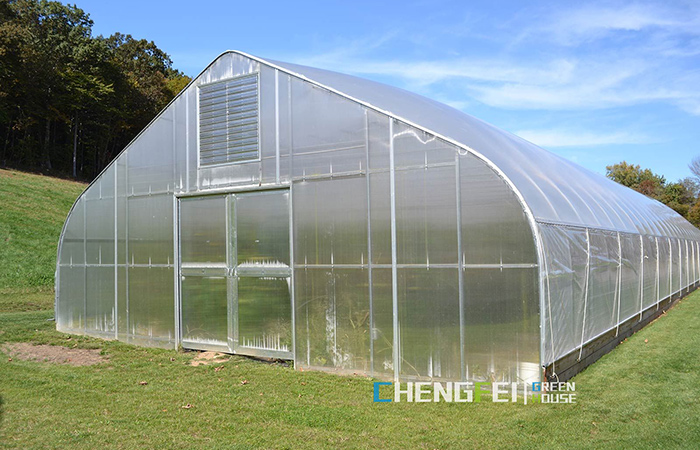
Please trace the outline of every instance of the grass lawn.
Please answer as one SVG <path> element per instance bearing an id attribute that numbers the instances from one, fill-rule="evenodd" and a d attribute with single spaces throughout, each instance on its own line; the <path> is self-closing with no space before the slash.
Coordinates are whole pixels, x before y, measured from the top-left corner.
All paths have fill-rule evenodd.
<path id="1" fill-rule="evenodd" d="M 0 448 L 336 448 L 341 447 L 380 448 L 700 448 L 700 292 L 696 292 L 575 378 L 578 399 L 575 405 L 465 403 L 373 403 L 372 379 L 295 371 L 289 367 L 232 356 L 228 361 L 194 367 L 189 364 L 198 354 L 136 347 L 117 342 L 57 333 L 52 318 L 53 293 L 51 289 L 56 240 L 67 211 L 83 185 L 22 174 L 0 171 L 0 353 Z M 88 366 L 30 361 L 8 356 L 8 345 L 19 342 L 83 349 L 98 349 L 106 361 Z M 21 177 L 45 193 L 22 187 Z M 37 206 L 26 212 L 19 196 Z"/>

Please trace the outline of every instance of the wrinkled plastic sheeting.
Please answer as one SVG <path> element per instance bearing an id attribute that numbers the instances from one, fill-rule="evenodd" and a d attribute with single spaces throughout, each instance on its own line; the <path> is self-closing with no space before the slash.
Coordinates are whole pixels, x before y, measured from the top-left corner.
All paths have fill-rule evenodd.
<path id="1" fill-rule="evenodd" d="M 544 274 L 543 333 L 543 363 L 547 365 L 575 350 L 674 294 L 698 281 L 697 265 L 696 242 L 677 239 L 546 224 L 539 224 L 543 246 Z"/>

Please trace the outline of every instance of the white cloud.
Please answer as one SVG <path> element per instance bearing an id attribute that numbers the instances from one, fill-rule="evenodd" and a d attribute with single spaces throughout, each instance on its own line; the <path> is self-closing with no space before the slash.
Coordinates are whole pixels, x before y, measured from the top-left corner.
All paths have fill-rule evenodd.
<path id="1" fill-rule="evenodd" d="M 576 45 L 586 41 L 603 38 L 617 31 L 637 32 L 656 29 L 673 28 L 681 28 L 695 31 L 693 20 L 681 16 L 679 12 L 664 6 L 648 3 L 635 3 L 618 6 L 588 4 L 571 10 L 560 10 L 548 17 L 549 25 L 538 30 L 554 37 L 560 44 L 571 45 Z"/>
<path id="2" fill-rule="evenodd" d="M 588 147 L 608 145 L 633 144 L 648 144 L 656 141 L 645 134 L 623 131 L 608 133 L 599 133 L 579 130 L 561 129 L 528 129 L 516 131 L 515 134 L 539 146 L 549 148 L 578 147 Z"/>
<path id="3" fill-rule="evenodd" d="M 700 53 L 700 11 L 693 6 L 646 3 L 632 3 L 614 7 L 609 4 L 592 4 L 571 8 L 553 8 L 537 15 L 528 9 L 498 22 L 514 28 L 507 41 L 501 43 L 501 52 L 471 52 L 469 58 L 449 48 L 432 58 L 395 57 L 390 59 L 373 55 L 386 54 L 388 48 L 400 48 L 414 34 L 407 30 L 393 29 L 381 35 L 344 43 L 328 52 L 295 59 L 300 63 L 355 74 L 395 80 L 397 84 L 461 108 L 476 101 L 495 108 L 529 110 L 577 110 L 613 108 L 657 102 L 671 104 L 692 115 L 700 115 L 700 73 L 688 72 L 683 61 Z M 459 38 L 447 32 L 442 42 L 464 39 L 463 45 L 473 47 L 494 43 L 484 37 L 483 30 L 475 30 Z M 439 41 L 440 31 L 428 28 L 423 33 L 433 32 L 435 39 Z M 635 38 L 615 36 L 615 32 L 630 32 Z"/>

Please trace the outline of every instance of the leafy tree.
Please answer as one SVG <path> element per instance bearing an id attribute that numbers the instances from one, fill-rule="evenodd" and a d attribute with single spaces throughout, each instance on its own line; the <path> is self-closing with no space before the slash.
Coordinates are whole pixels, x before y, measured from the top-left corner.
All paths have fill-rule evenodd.
<path id="1" fill-rule="evenodd" d="M 606 167 L 606 176 L 611 179 L 665 204 L 696 225 L 700 227 L 700 201 L 698 197 L 700 193 L 700 178 L 688 177 L 673 183 L 668 183 L 664 177 L 655 173 L 649 169 L 643 169 L 638 165 L 634 165 L 623 161 L 620 163 L 612 165 Z M 698 163 L 698 169 L 700 169 L 700 159 L 696 159 Z"/>
<path id="2" fill-rule="evenodd" d="M 49 170 L 60 173 L 70 172 L 75 177 L 92 178 L 191 80 L 173 68 L 171 58 L 152 42 L 117 33 L 107 38 L 92 35 L 92 21 L 87 13 L 75 6 L 44 0 L 0 0 L 0 142 L 2 149 L 0 164 L 21 168 Z"/>
<path id="3" fill-rule="evenodd" d="M 649 169 L 643 169 L 638 165 L 628 164 L 625 160 L 620 163 L 612 165 L 606 167 L 606 176 L 614 181 L 638 191 L 652 198 L 657 198 L 663 191 L 666 181 L 664 177 L 654 173 Z"/>

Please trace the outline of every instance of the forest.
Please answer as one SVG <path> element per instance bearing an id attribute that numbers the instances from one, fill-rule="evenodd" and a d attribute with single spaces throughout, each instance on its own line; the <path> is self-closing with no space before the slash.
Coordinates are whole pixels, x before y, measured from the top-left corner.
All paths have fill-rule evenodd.
<path id="1" fill-rule="evenodd" d="M 75 6 L 44 0 L 0 0 L 0 166 L 32 171 L 90 181 L 138 134 L 173 97 L 189 83 L 190 78 L 174 68 L 170 57 L 153 42 L 133 38 L 130 34 L 115 33 L 108 37 L 92 35 L 93 22 L 88 13 Z"/>

